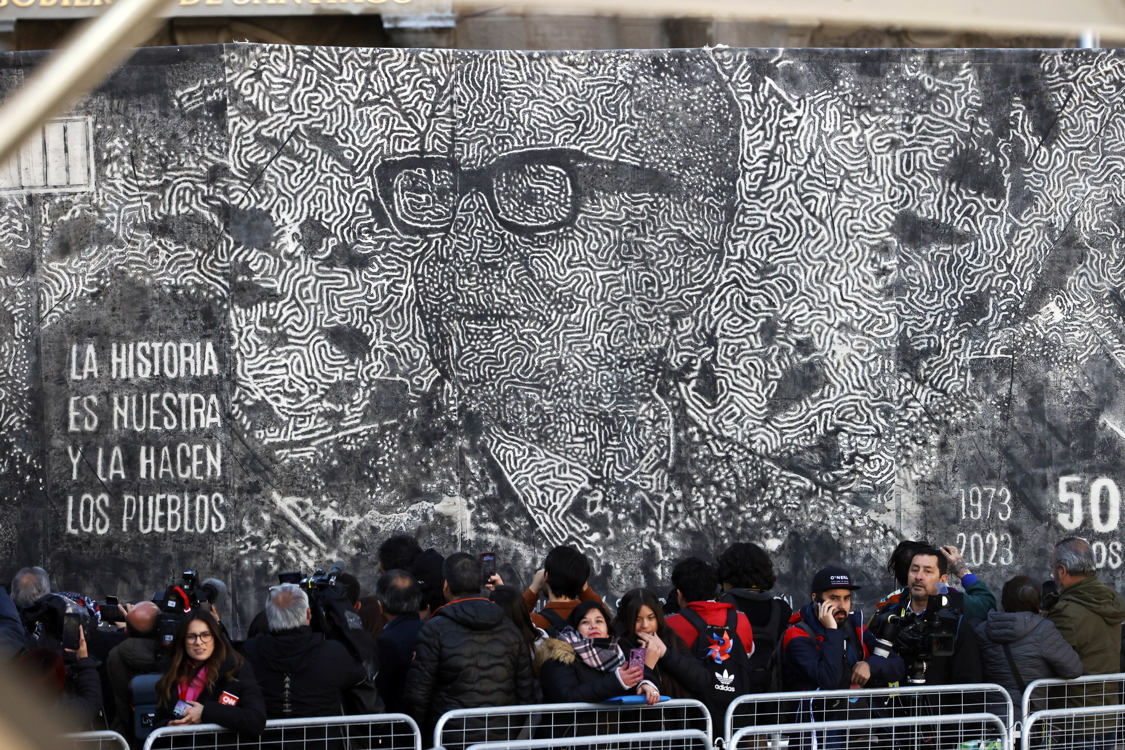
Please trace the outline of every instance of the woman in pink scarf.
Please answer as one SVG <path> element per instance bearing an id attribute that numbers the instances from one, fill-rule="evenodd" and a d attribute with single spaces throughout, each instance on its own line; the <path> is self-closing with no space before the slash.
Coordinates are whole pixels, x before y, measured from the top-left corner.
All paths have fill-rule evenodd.
<path id="1" fill-rule="evenodd" d="M 156 686 L 159 703 L 157 719 L 160 725 L 218 724 L 248 737 L 259 736 L 265 727 L 265 704 L 251 668 L 229 645 L 216 620 L 208 612 L 193 610 L 185 616 L 178 629 L 174 639 L 170 664 Z"/>

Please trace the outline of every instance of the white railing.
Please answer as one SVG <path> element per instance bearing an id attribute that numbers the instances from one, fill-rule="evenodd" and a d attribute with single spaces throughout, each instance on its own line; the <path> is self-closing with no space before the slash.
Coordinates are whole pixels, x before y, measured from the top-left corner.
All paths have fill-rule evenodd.
<path id="1" fill-rule="evenodd" d="M 574 741 L 597 736 L 660 732 L 694 732 L 706 737 L 709 745 L 713 737 L 711 718 L 705 706 L 697 700 L 670 700 L 650 706 L 639 704 L 589 703 L 541 704 L 452 710 L 442 715 L 434 728 L 434 748 L 460 749 L 484 743 L 491 747 L 502 747 L 504 742 L 541 741 L 558 745 L 563 738 L 570 747 Z"/>
<path id="2" fill-rule="evenodd" d="M 356 749 L 363 748 L 377 748 L 381 750 L 422 750 L 421 732 L 412 718 L 404 714 L 371 714 L 366 715 L 284 719 L 269 720 L 261 737 L 243 739 L 231 730 L 212 724 L 165 727 L 153 731 L 145 741 L 144 750 L 159 750 L 163 748 L 190 748 L 197 750 L 220 748 L 224 750 L 280 750 L 288 748 L 298 750 L 306 746 Z"/>
<path id="3" fill-rule="evenodd" d="M 800 748 L 821 750 L 903 750 L 910 748 L 978 748 L 982 750 L 1012 750 L 1011 740 L 1006 723 L 992 712 L 935 716 L 907 716 L 810 722 L 795 722 L 773 725 L 748 726 L 737 730 L 729 739 L 725 750 L 759 750 L 783 748 Z"/>
<path id="4" fill-rule="evenodd" d="M 64 739 L 71 750 L 129 750 L 128 742 L 121 734 L 111 731 L 89 731 L 87 732 L 75 733 L 64 735 Z"/>
<path id="5" fill-rule="evenodd" d="M 713 750 L 712 739 L 702 731 L 675 731 L 638 732 L 627 734 L 600 735 L 596 737 L 567 738 L 562 746 L 570 750 L 652 750 L 656 747 L 660 750 Z M 541 740 L 516 740 L 493 743 L 480 743 L 469 746 L 466 750 L 559 750 L 561 742 L 557 739 L 543 739 Z"/>
<path id="6" fill-rule="evenodd" d="M 725 717 L 723 735 L 729 742 L 739 730 L 748 727 L 787 725 L 810 721 L 858 721 L 874 718 L 923 716 L 932 723 L 936 715 L 985 714 L 997 717 L 1005 728 L 1005 734 L 1010 737 L 1014 721 L 1011 697 L 1005 689 L 998 684 L 984 683 L 980 684 L 932 685 L 863 689 L 754 694 L 738 697 L 729 707 Z"/>
<path id="7" fill-rule="evenodd" d="M 1108 750 L 1121 746 L 1120 742 L 1125 742 L 1125 705 L 1111 705 L 1080 708 L 1058 709 L 1047 709 L 1031 713 L 1025 719 L 1022 732 L 1022 749 L 1027 750 Z"/>
<path id="8" fill-rule="evenodd" d="M 1037 679 L 1028 684 L 1023 693 L 1021 703 L 1021 715 L 1026 716 L 1034 712 L 1050 708 L 1076 708 L 1089 706 L 1122 704 L 1122 686 L 1125 682 L 1125 672 L 1112 674 L 1089 675 L 1067 680 L 1061 679 Z"/>

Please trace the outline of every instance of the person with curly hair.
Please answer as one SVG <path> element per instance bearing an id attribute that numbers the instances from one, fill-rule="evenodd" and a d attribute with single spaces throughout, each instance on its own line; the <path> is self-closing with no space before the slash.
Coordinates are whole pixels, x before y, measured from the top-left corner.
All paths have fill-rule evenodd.
<path id="1" fill-rule="evenodd" d="M 758 545 L 746 542 L 738 542 L 731 545 L 718 556 L 718 574 L 723 592 L 718 601 L 731 603 L 748 618 L 752 627 L 754 641 L 751 659 L 751 683 L 753 692 L 767 692 L 781 689 L 780 676 L 773 673 L 776 662 L 774 658 L 792 614 L 792 606 L 785 600 L 768 593 L 777 580 L 769 554 Z"/>

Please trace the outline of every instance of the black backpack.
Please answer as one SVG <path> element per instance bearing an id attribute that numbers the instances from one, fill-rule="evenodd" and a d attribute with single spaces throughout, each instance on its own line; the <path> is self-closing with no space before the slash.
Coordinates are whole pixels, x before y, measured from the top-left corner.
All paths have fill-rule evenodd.
<path id="1" fill-rule="evenodd" d="M 728 610 L 726 622 L 722 625 L 710 625 L 689 607 L 683 607 L 678 614 L 697 630 L 697 635 L 692 647 L 692 654 L 704 664 L 712 674 L 711 685 L 705 694 L 696 696 L 709 708 L 714 722 L 722 721 L 728 706 L 734 699 L 751 691 L 751 663 L 737 630 L 739 611 L 733 607 Z"/>
<path id="2" fill-rule="evenodd" d="M 778 635 L 784 614 L 782 600 L 765 593 L 755 592 L 742 592 L 743 597 L 751 597 L 756 601 L 767 600 L 769 605 L 769 618 L 763 626 L 754 628 L 754 648 L 750 657 L 751 673 L 750 693 L 780 692 L 784 690 L 781 667 L 782 657 L 782 637 Z M 737 608 L 739 603 L 735 597 L 725 594 L 718 601 L 730 603 Z"/>

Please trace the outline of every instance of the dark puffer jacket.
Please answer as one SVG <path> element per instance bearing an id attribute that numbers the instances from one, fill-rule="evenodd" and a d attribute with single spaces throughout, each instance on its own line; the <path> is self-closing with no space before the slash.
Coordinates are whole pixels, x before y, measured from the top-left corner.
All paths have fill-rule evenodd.
<path id="1" fill-rule="evenodd" d="M 246 642 L 242 653 L 253 668 L 264 696 L 268 718 L 272 719 L 340 715 L 345 691 L 366 679 L 365 670 L 340 642 L 325 639 L 322 634 L 312 632 L 308 625 L 295 629 L 258 635 Z"/>
<path id="2" fill-rule="evenodd" d="M 425 732 L 430 732 L 439 717 L 445 712 L 453 709 L 533 703 L 535 694 L 530 654 L 527 645 L 514 625 L 499 606 L 484 598 L 472 597 L 453 601 L 439 608 L 420 630 L 415 645 L 415 657 L 406 680 L 405 695 L 410 714 L 419 722 Z"/>
<path id="3" fill-rule="evenodd" d="M 1049 620 L 1030 612 L 1009 612 L 990 611 L 986 621 L 977 624 L 976 631 L 979 641 L 985 677 L 1007 689 L 1018 711 L 1024 689 L 1032 680 L 1051 677 L 1072 678 L 1082 675 L 1082 664 L 1078 655 Z M 1005 644 L 1012 655 L 1010 663 L 1005 651 Z M 1019 679 L 1013 673 L 1011 663 L 1014 663 Z"/>
<path id="4" fill-rule="evenodd" d="M 548 639 L 536 653 L 535 666 L 539 674 L 545 702 L 552 703 L 581 702 L 600 702 L 619 695 L 636 694 L 636 688 L 627 688 L 620 682 L 615 671 L 602 672 L 589 666 L 579 659 L 573 647 L 561 639 Z M 646 668 L 646 677 L 651 677 Z"/>

